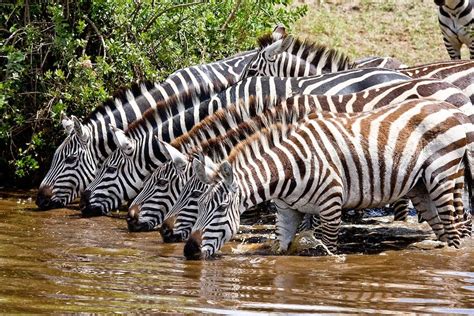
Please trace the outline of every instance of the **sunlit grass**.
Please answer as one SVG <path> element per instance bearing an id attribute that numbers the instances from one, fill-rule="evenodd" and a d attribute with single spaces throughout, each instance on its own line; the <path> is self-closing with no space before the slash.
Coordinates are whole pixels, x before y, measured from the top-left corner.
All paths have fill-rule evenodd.
<path id="1" fill-rule="evenodd" d="M 445 60 L 449 59 L 443 43 L 437 20 L 437 8 L 432 0 L 389 1 L 376 1 L 363 0 L 359 1 L 340 1 L 324 2 L 320 5 L 309 5 L 310 9 L 306 17 L 301 20 L 295 27 L 294 33 L 299 35 L 341 50 L 353 58 L 372 56 L 392 56 L 409 65 L 421 64 L 439 60 Z M 463 50 L 463 58 L 468 58 L 467 51 Z"/>

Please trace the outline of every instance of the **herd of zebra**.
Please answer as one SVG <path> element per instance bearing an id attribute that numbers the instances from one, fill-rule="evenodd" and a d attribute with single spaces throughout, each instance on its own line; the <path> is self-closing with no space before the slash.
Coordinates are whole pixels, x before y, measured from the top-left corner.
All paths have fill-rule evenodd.
<path id="1" fill-rule="evenodd" d="M 393 203 L 397 220 L 406 217 L 410 199 L 422 219 L 427 221 L 438 239 L 459 248 L 463 237 L 472 235 L 471 212 L 474 184 L 474 61 L 450 61 L 407 67 L 391 58 L 366 58 L 353 62 L 341 52 L 293 37 L 280 25 L 273 32 L 259 38 L 259 48 L 212 63 L 182 69 L 173 73 L 162 83 L 140 83 L 118 93 L 109 101 L 92 112 L 85 121 L 63 115 L 62 124 L 68 135 L 55 152 L 50 169 L 40 186 L 36 202 L 40 209 L 63 208 L 79 196 L 82 216 L 105 215 L 129 201 L 127 224 L 130 231 L 147 231 L 159 228 L 165 242 L 186 241 L 184 252 L 187 259 L 204 259 L 212 256 L 237 233 L 241 214 L 256 205 L 271 200 L 276 207 L 276 235 L 280 253 L 286 252 L 298 229 L 312 229 L 331 253 L 336 250 L 343 210 L 379 207 Z"/>

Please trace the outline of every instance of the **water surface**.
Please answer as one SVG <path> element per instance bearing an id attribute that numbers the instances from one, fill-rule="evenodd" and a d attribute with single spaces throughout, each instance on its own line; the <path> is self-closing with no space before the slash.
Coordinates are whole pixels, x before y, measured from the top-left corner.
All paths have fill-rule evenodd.
<path id="1" fill-rule="evenodd" d="M 153 312 L 262 313 L 274 312 L 327 313 L 373 313 L 414 312 L 441 313 L 474 313 L 474 241 L 470 238 L 460 250 L 447 248 L 423 250 L 406 245 L 415 241 L 432 237 L 424 226 L 408 225 L 394 228 L 389 224 L 377 225 L 371 231 L 355 227 L 358 236 L 348 230 L 341 237 L 347 254 L 335 257 L 275 256 L 256 254 L 259 246 L 243 246 L 235 241 L 224 248 L 221 257 L 216 260 L 201 262 L 185 261 L 182 252 L 183 244 L 163 244 L 157 232 L 143 233 L 128 233 L 124 219 L 109 217 L 86 219 L 80 217 L 77 209 L 65 209 L 36 213 L 31 202 L 18 197 L 0 199 L 0 312 L 37 313 L 64 312 Z"/>

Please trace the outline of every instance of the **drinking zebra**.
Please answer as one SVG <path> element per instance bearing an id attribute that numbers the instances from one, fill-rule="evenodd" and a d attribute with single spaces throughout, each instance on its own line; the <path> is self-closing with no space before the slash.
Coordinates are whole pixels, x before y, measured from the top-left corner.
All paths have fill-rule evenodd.
<path id="1" fill-rule="evenodd" d="M 236 82 L 244 67 L 256 52 L 245 52 L 223 60 L 207 64 L 185 68 L 176 72 L 168 77 L 163 84 L 143 83 L 122 91 L 96 110 L 82 124 L 75 116 L 70 119 L 66 117 L 62 120 L 68 135 L 61 145 L 56 149 L 51 166 L 40 186 L 36 203 L 42 209 L 62 207 L 68 204 L 79 195 L 94 178 L 98 167 L 116 148 L 113 133 L 107 128 L 110 124 L 119 128 L 125 129 L 133 122 L 141 118 L 148 109 L 161 109 L 165 117 L 173 116 L 183 110 L 183 106 L 175 101 L 173 109 L 165 106 L 171 103 L 170 98 L 179 99 L 187 95 L 191 95 L 190 101 L 195 105 Z"/>
<path id="2" fill-rule="evenodd" d="M 197 215 L 197 200 L 200 192 L 204 192 L 203 183 L 196 178 L 191 165 L 193 156 L 189 161 L 183 153 L 197 152 L 208 153 L 210 144 L 227 144 L 225 148 L 218 147 L 222 160 L 231 151 L 234 145 L 243 140 L 246 134 L 239 135 L 233 128 L 246 129 L 245 121 L 274 105 L 270 101 L 259 105 L 252 101 L 234 105 L 216 112 L 196 125 L 187 133 L 171 142 L 172 147 L 166 152 L 173 152 L 168 162 L 159 167 L 147 181 L 142 190 L 131 204 L 129 209 L 128 224 L 130 231 L 141 231 L 153 229 L 165 219 L 160 231 L 165 241 L 174 241 L 186 239 Z M 474 109 L 469 99 L 457 87 L 445 82 L 426 79 L 420 79 L 386 85 L 381 87 L 347 95 L 333 96 L 315 96 L 314 110 L 351 113 L 365 111 L 414 98 L 437 98 L 441 100 L 448 100 L 452 102 L 474 121 Z M 181 168 L 173 167 L 173 165 L 181 165 Z M 175 224 L 177 228 L 173 231 Z"/>
<path id="3" fill-rule="evenodd" d="M 198 106 L 192 107 L 188 104 L 188 109 L 176 115 L 163 124 L 155 124 L 159 119 L 153 111 L 128 129 L 126 134 L 122 131 L 114 130 L 118 149 L 106 159 L 93 181 L 89 184 L 81 198 L 83 215 L 89 216 L 102 215 L 118 208 L 124 200 L 134 198 L 143 185 L 143 179 L 147 176 L 163 162 L 164 158 L 159 144 L 152 135 L 157 133 L 161 140 L 168 142 L 188 131 L 198 122 L 220 108 L 238 101 L 243 97 L 247 103 L 249 96 L 254 96 L 260 100 L 268 97 L 274 100 L 278 97 L 288 97 L 294 93 L 317 94 L 345 94 L 363 90 L 375 85 L 387 82 L 405 81 L 410 78 L 395 71 L 380 69 L 362 69 L 303 78 L 252 77 L 242 81 L 216 95 Z"/>
<path id="4" fill-rule="evenodd" d="M 210 174 L 205 171 L 203 163 L 197 173 L 200 179 L 212 185 L 199 200 L 199 217 L 185 246 L 184 253 L 187 259 L 203 259 L 211 257 L 237 232 L 241 213 L 258 203 L 273 199 L 278 209 L 277 234 L 280 250 L 286 252 L 304 213 L 319 213 L 322 225 L 322 241 L 331 252 L 336 250 L 342 209 L 379 207 L 408 194 L 417 208 L 430 223 L 438 238 L 455 247 L 460 247 L 460 235 L 454 218 L 462 205 L 461 196 L 464 179 L 469 189 L 470 200 L 472 204 L 473 166 L 472 148 L 468 148 L 466 128 L 470 123 L 468 118 L 449 103 L 431 100 L 410 100 L 372 111 L 355 114 L 337 114 L 326 112 L 311 112 L 305 120 L 290 124 L 288 119 L 283 119 L 278 114 L 269 119 L 268 127 L 235 147 L 227 159 L 219 165 L 217 172 Z M 288 100 L 288 102 L 313 102 L 312 96 L 300 96 Z"/>
<path id="5" fill-rule="evenodd" d="M 440 28 L 443 35 L 443 40 L 448 53 L 451 59 L 461 59 L 461 47 L 464 43 L 469 49 L 470 55 L 470 59 L 474 59 L 474 23 L 474 1 L 470 0 L 434 0 L 435 4 L 438 5 L 438 19 Z"/>

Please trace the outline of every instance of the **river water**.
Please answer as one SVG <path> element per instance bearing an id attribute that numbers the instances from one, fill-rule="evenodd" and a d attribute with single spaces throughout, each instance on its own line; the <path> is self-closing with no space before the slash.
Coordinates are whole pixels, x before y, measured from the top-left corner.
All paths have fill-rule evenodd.
<path id="1" fill-rule="evenodd" d="M 31 201 L 18 196 L 0 199 L 0 313 L 97 312 L 165 312 L 243 314 L 255 314 L 272 312 L 295 313 L 373 313 L 379 314 L 400 312 L 453 313 L 474 313 L 474 239 L 466 240 L 463 249 L 437 248 L 426 250 L 406 244 L 432 237 L 424 227 L 393 228 L 390 224 L 375 225 L 373 231 L 360 229 L 353 234 L 345 233 L 346 254 L 332 257 L 284 256 L 261 255 L 257 245 L 244 245 L 234 242 L 224 247 L 219 259 L 201 262 L 183 260 L 182 244 L 163 244 L 157 232 L 143 233 L 128 233 L 123 218 L 107 217 L 87 219 L 81 218 L 77 209 L 64 209 L 37 213 Z M 384 238 L 393 233 L 398 238 Z M 396 243 L 403 239 L 403 246 Z"/>

